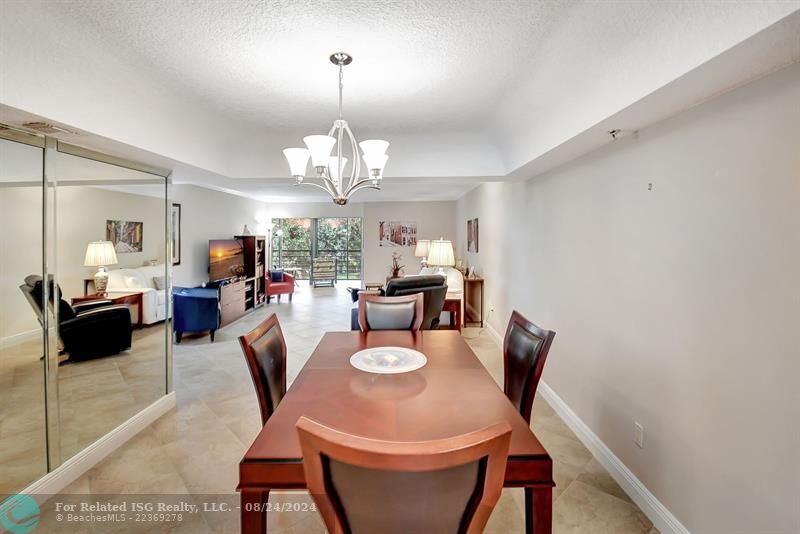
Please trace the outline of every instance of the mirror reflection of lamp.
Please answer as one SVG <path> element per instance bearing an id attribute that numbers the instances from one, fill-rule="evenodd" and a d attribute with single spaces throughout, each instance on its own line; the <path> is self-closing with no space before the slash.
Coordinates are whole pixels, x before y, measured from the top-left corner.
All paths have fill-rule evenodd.
<path id="1" fill-rule="evenodd" d="M 119 262 L 112 242 L 108 241 L 96 241 L 88 244 L 84 262 L 84 266 L 99 268 L 94 276 L 95 292 L 99 294 L 107 292 L 108 274 L 105 268 L 106 266 L 115 265 Z"/>

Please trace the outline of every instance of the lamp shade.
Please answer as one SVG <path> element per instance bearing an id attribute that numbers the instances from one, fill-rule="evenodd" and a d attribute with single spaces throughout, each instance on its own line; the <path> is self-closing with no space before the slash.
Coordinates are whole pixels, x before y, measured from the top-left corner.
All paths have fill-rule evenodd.
<path id="1" fill-rule="evenodd" d="M 290 176 L 305 176 L 307 166 L 310 153 L 308 149 L 304 148 L 287 148 L 283 150 L 283 152 L 286 158 L 290 168 Z"/>
<path id="2" fill-rule="evenodd" d="M 110 241 L 97 241 L 89 243 L 87 249 L 84 262 L 84 266 L 103 266 L 114 265 L 118 263 L 118 261 L 114 246 Z"/>
<path id="3" fill-rule="evenodd" d="M 415 257 L 427 257 L 429 253 L 430 249 L 431 241 L 429 240 L 418 240 L 416 246 L 414 254 Z"/>
<path id="4" fill-rule="evenodd" d="M 331 151 L 336 142 L 335 137 L 324 135 L 312 135 L 304 137 L 303 139 L 310 152 L 313 167 L 327 167 L 329 163 L 329 159 Z"/>
<path id="5" fill-rule="evenodd" d="M 428 264 L 435 266 L 451 266 L 455 265 L 455 260 L 453 248 L 451 241 L 441 239 L 439 240 L 432 240 L 428 257 Z"/>

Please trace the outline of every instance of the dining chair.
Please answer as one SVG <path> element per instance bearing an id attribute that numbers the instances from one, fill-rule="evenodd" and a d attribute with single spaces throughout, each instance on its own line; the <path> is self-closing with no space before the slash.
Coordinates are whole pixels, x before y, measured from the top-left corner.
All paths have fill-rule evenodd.
<path id="1" fill-rule="evenodd" d="M 420 330 L 424 316 L 424 300 L 421 292 L 409 295 L 386 297 L 375 295 L 359 294 L 359 325 L 362 332 L 373 330 Z"/>
<path id="2" fill-rule="evenodd" d="M 517 311 L 513 311 L 504 337 L 504 392 L 521 414 L 530 425 L 534 397 L 550 347 L 556 332 L 542 329 L 529 321 Z"/>
<path id="3" fill-rule="evenodd" d="M 285 341 L 279 321 L 275 314 L 271 314 L 254 329 L 245 335 L 238 338 L 251 374 L 258 399 L 262 421 L 262 425 L 266 423 L 286 393 L 286 372 L 287 350 Z"/>
<path id="4" fill-rule="evenodd" d="M 411 532 L 476 534 L 482 532 L 502 491 L 512 427 L 506 421 L 465 434 L 434 441 L 416 442 L 396 442 L 370 439 L 345 433 L 301 416 L 296 424 L 303 457 L 303 465 L 307 486 L 321 514 L 329 532 L 336 534 L 360 534 L 364 533 L 403 534 Z"/>

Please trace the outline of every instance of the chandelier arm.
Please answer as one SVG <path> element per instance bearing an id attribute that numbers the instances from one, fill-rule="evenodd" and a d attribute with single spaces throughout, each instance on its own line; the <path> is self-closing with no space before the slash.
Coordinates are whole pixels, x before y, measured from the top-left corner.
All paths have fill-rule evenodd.
<path id="1" fill-rule="evenodd" d="M 337 178 L 337 191 L 340 192 L 344 189 L 343 186 L 343 173 L 344 167 L 342 157 L 343 127 L 339 126 L 337 137 L 337 165 L 338 169 Z"/>
<path id="2" fill-rule="evenodd" d="M 352 162 L 353 164 L 350 177 L 348 182 L 347 189 L 348 190 L 360 180 L 359 177 L 361 166 L 361 158 L 357 142 L 354 135 L 347 124 L 344 125 L 352 148 Z"/>
<path id="3" fill-rule="evenodd" d="M 323 185 L 315 182 L 305 181 L 301 182 L 294 185 L 299 186 L 306 185 L 318 187 L 329 194 L 333 195 L 334 194 L 327 185 Z"/>
<path id="4" fill-rule="evenodd" d="M 357 182 L 349 187 L 345 193 L 344 196 L 349 198 L 352 194 L 362 189 L 369 188 L 380 190 L 380 185 L 376 185 L 372 183 L 372 179 L 362 179 Z"/>

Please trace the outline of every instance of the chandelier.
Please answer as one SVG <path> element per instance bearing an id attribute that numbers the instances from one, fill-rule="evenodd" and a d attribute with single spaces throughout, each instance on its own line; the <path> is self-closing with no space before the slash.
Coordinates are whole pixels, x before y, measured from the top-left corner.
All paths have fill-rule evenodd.
<path id="1" fill-rule="evenodd" d="M 330 55 L 330 61 L 339 68 L 339 97 L 338 116 L 327 135 L 310 135 L 302 138 L 307 148 L 287 148 L 283 150 L 296 185 L 310 185 L 325 190 L 337 205 L 345 205 L 353 194 L 364 188 L 379 189 L 388 156 L 386 152 L 390 142 L 375 139 L 358 142 L 342 115 L 343 67 L 352 62 L 352 56 L 342 51 Z M 345 135 L 351 147 L 351 160 L 343 156 Z M 307 177 L 306 173 L 309 157 L 314 168 L 313 176 Z M 367 177 L 360 177 L 362 159 L 367 171 Z M 350 161 L 349 176 L 345 180 L 345 171 Z M 331 157 L 331 150 L 336 146 L 336 154 Z M 363 156 L 359 151 L 358 146 L 363 152 Z"/>

